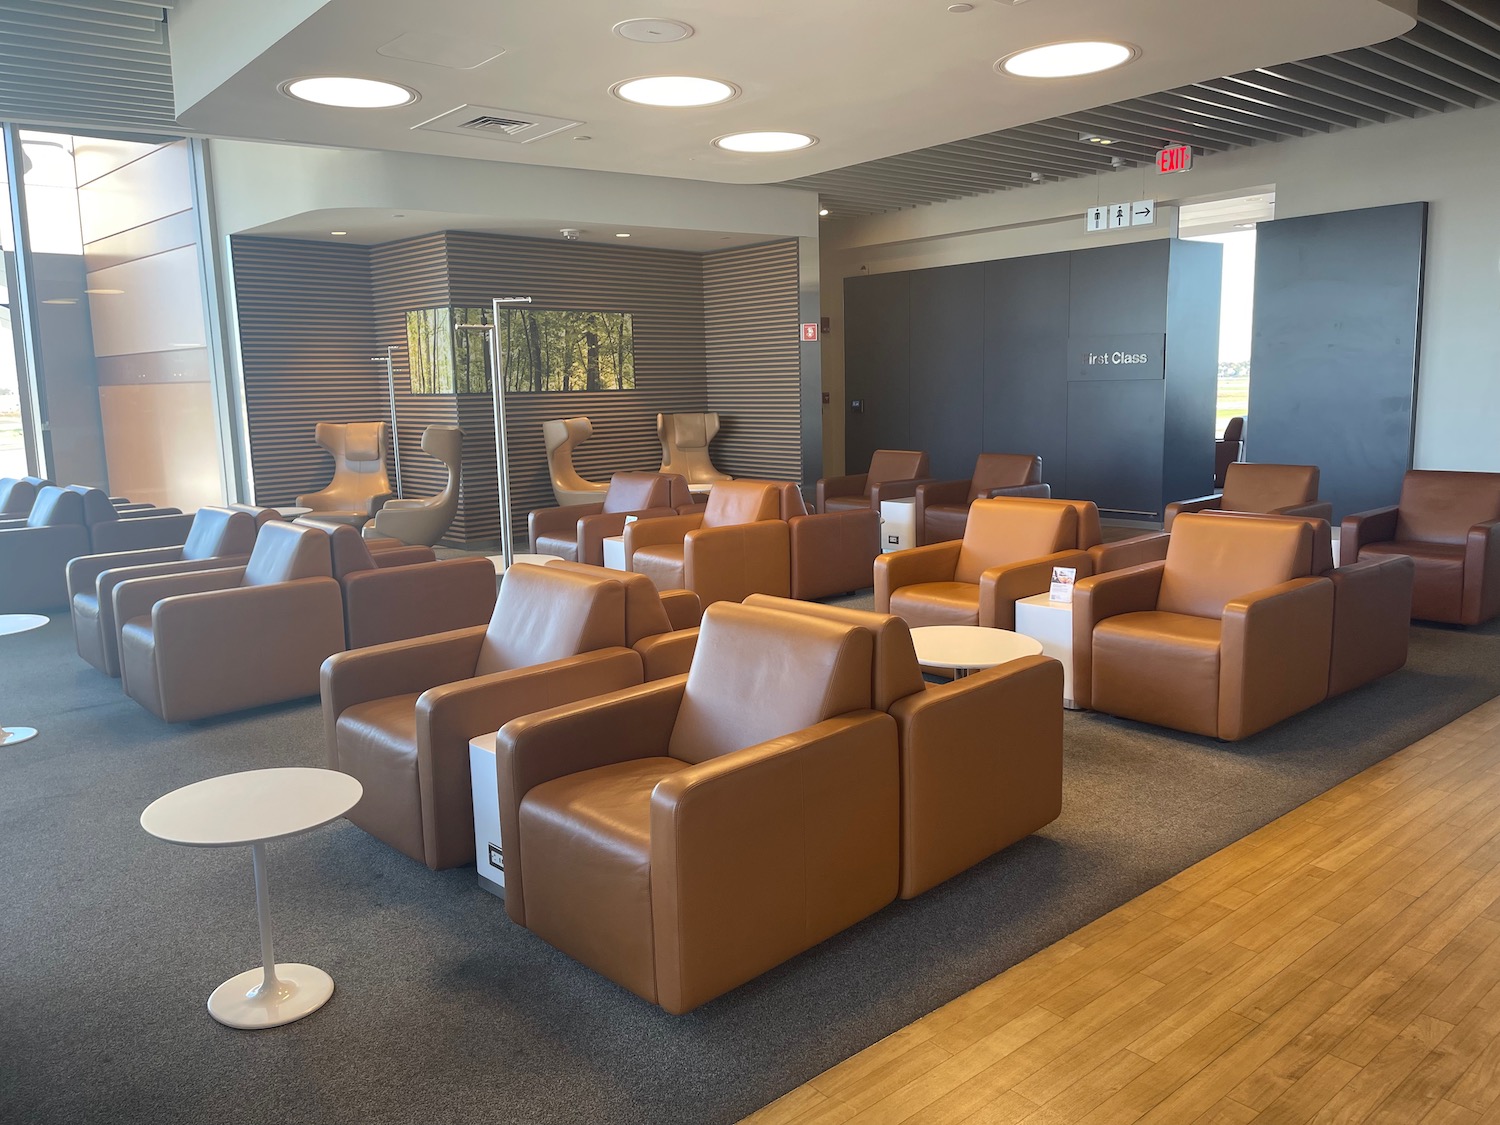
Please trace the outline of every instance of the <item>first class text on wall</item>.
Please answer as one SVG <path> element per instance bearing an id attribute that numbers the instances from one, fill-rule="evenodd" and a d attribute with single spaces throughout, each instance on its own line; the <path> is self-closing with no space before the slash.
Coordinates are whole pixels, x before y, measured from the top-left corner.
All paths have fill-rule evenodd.
<path id="1" fill-rule="evenodd" d="M 1144 353 L 1133 353 L 1121 351 L 1100 353 L 1088 352 L 1087 361 L 1089 366 L 1102 365 L 1136 365 L 1148 363 L 1149 357 Z"/>

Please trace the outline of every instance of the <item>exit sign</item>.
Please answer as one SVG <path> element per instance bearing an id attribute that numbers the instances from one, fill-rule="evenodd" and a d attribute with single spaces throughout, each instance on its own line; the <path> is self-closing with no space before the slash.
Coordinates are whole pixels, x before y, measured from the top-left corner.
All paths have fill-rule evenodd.
<path id="1" fill-rule="evenodd" d="M 1156 162 L 1159 173 L 1164 174 L 1174 173 L 1189 170 L 1192 165 L 1192 151 L 1190 146 L 1186 145 L 1166 147 L 1157 153 Z"/>

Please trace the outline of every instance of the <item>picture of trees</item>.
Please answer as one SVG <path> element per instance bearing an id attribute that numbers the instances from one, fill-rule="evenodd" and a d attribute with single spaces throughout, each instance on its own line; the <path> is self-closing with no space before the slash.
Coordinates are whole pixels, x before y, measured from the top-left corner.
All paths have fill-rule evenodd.
<path id="1" fill-rule="evenodd" d="M 503 311 L 499 328 L 506 392 L 631 390 L 635 386 L 632 318 L 630 313 L 565 310 L 537 310 L 516 308 Z"/>
<path id="2" fill-rule="evenodd" d="M 489 393 L 489 349 L 485 333 L 455 330 L 455 325 L 488 323 L 487 310 L 480 308 L 451 308 L 443 307 L 407 311 L 406 316 L 407 340 L 411 394 Z"/>

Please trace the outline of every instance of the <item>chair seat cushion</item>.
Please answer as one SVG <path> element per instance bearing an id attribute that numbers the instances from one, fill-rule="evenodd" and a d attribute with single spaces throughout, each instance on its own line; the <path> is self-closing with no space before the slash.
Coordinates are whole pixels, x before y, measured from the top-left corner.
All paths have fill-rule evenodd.
<path id="1" fill-rule="evenodd" d="M 534 787 L 522 799 L 519 815 L 527 927 L 571 956 L 653 1002 L 656 995 L 650 871 L 650 815 L 652 791 L 661 779 L 688 767 L 686 763 L 670 757 L 652 757 L 618 763 L 565 776 Z"/>
<path id="2" fill-rule="evenodd" d="M 1360 549 L 1360 558 L 1406 555 L 1412 558 L 1415 568 L 1411 616 L 1415 619 L 1454 623 L 1461 621 L 1463 592 L 1465 545 L 1409 540 L 1392 540 L 1368 544 Z"/>
<path id="3" fill-rule="evenodd" d="M 1217 619 L 1157 611 L 1122 614 L 1099 622 L 1094 630 L 1092 684 L 1094 709 L 1145 722 L 1216 737 L 1218 732 L 1218 708 L 1222 622 Z"/>
<path id="4" fill-rule="evenodd" d="M 684 549 L 683 543 L 653 545 L 637 549 L 632 556 L 630 562 L 630 571 L 643 574 L 650 578 L 659 591 L 686 588 Z"/>
<path id="5" fill-rule="evenodd" d="M 912 627 L 943 625 L 977 625 L 980 599 L 980 588 L 977 584 L 956 582 L 931 582 L 901 587 L 891 593 L 889 612 L 902 618 Z"/>
<path id="6" fill-rule="evenodd" d="M 566 560 L 575 562 L 579 561 L 576 533 L 554 533 L 550 534 L 538 534 L 531 549 L 536 553 L 553 555 Z"/>
<path id="7" fill-rule="evenodd" d="M 295 523 L 308 526 L 329 525 L 345 525 L 360 529 L 373 518 L 366 512 L 350 510 L 315 510 L 311 514 L 294 519 Z"/>
<path id="8" fill-rule="evenodd" d="M 967 505 L 932 505 L 924 508 L 924 529 L 923 542 L 928 544 L 953 540 L 962 539 L 966 527 L 969 510 Z"/>
<path id="9" fill-rule="evenodd" d="M 335 724 L 339 770 L 358 779 L 363 787 L 362 798 L 348 814 L 348 820 L 418 861 L 425 862 L 420 791 L 417 766 L 416 693 L 409 693 L 358 704 L 343 711 Z"/>
<path id="10" fill-rule="evenodd" d="M 867 509 L 871 508 L 871 502 L 868 497 L 860 496 L 836 496 L 825 498 L 825 511 L 841 511 Z"/>

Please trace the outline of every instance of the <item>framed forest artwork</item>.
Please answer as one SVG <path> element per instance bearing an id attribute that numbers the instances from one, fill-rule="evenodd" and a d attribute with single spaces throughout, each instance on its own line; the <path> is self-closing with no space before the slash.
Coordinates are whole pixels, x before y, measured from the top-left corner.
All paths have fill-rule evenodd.
<path id="1" fill-rule="evenodd" d="M 502 310 L 499 327 L 505 393 L 630 390 L 635 386 L 632 315 L 624 312 L 511 308 Z"/>
<path id="2" fill-rule="evenodd" d="M 490 393 L 489 349 L 486 334 L 479 332 L 455 331 L 456 325 L 488 323 L 488 309 L 440 307 L 407 311 L 405 315 L 411 393 L 415 395 Z"/>

